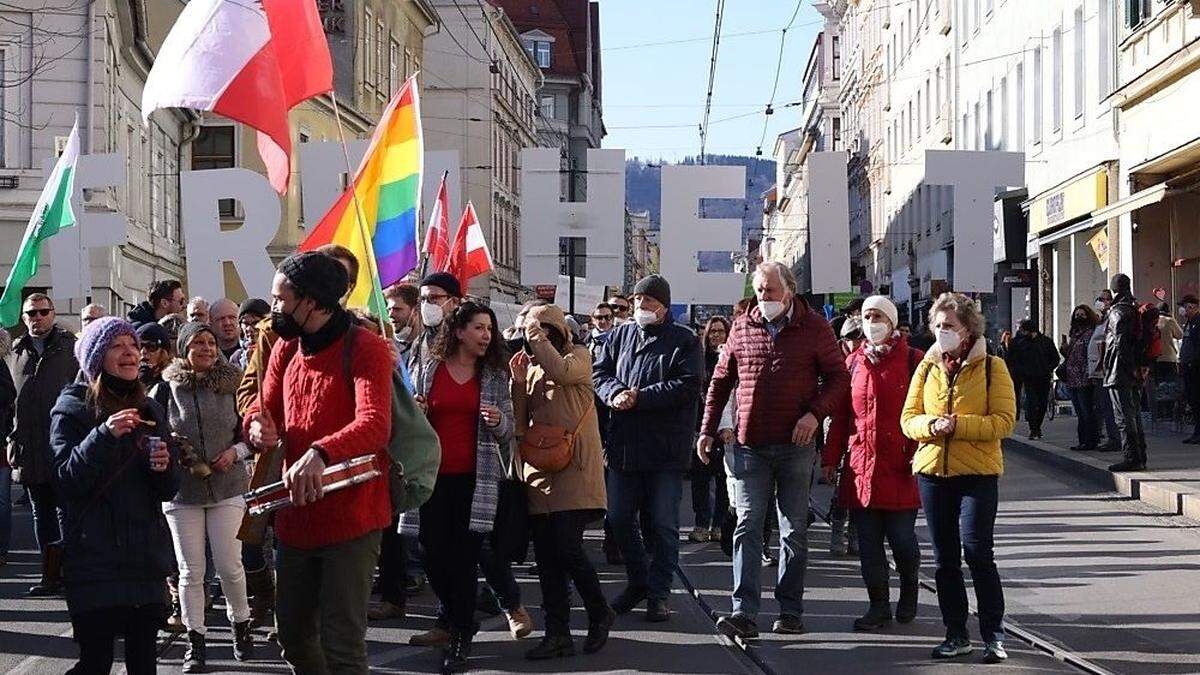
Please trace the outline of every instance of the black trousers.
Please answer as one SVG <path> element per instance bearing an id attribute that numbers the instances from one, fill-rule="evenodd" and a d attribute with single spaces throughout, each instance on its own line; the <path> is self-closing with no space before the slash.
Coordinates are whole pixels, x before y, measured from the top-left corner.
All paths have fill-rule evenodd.
<path id="1" fill-rule="evenodd" d="M 1111 400 L 1116 424 L 1119 431 L 1121 449 L 1126 462 L 1145 465 L 1147 461 L 1146 442 L 1140 411 L 1140 387 L 1136 386 L 1108 388 L 1107 392 Z"/>
<path id="2" fill-rule="evenodd" d="M 1196 363 L 1182 368 L 1182 375 L 1185 397 L 1195 419 L 1195 425 L 1193 433 L 1193 437 L 1200 437 L 1200 363 Z"/>
<path id="3" fill-rule="evenodd" d="M 404 539 L 397 530 L 397 522 L 393 521 L 392 525 L 383 531 L 381 543 L 381 550 L 379 562 L 379 578 L 380 596 L 383 601 L 394 605 L 405 606 L 406 602 L 405 588 L 407 581 L 407 556 Z"/>
<path id="4" fill-rule="evenodd" d="M 1049 376 L 1043 378 L 1025 378 L 1024 383 L 1026 420 L 1029 426 L 1030 431 L 1034 433 L 1040 433 L 1045 416 L 1046 416 L 1051 388 L 1051 380 Z"/>
<path id="5" fill-rule="evenodd" d="M 477 569 L 483 537 L 481 533 L 471 532 L 469 528 L 471 504 L 475 486 L 475 475 L 439 475 L 432 495 L 420 509 L 420 528 L 419 539 L 423 548 L 425 569 L 430 583 L 444 610 L 451 631 L 471 635 L 476 631 L 474 612 L 478 590 Z"/>
<path id="6" fill-rule="evenodd" d="M 132 607 L 118 607 L 74 613 L 70 615 L 75 641 L 79 646 L 80 656 L 78 663 L 68 671 L 68 675 L 108 675 L 111 671 L 114 658 L 114 644 L 118 636 L 124 636 L 126 670 L 131 675 L 153 675 L 156 671 L 157 644 L 156 639 L 159 627 L 168 612 L 166 604 L 151 604 Z"/>
<path id="7" fill-rule="evenodd" d="M 598 511 L 574 510 L 530 517 L 543 601 L 547 636 L 570 636 L 569 580 L 573 583 L 584 603 L 590 623 L 599 622 L 607 616 L 608 608 L 597 574 L 582 545 L 584 529 L 588 523 L 599 519 L 601 515 Z"/>

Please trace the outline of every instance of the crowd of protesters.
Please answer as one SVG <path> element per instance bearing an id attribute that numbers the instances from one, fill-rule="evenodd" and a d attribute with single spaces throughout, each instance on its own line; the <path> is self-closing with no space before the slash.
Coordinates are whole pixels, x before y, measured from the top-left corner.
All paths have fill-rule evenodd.
<path id="1" fill-rule="evenodd" d="M 642 607 L 649 622 L 667 622 L 681 542 L 680 509 L 688 477 L 695 520 L 686 541 L 720 541 L 732 558 L 731 611 L 716 622 L 721 633 L 745 640 L 760 635 L 762 566 L 778 563 L 773 633 L 803 634 L 812 486 L 820 480 L 834 486 L 832 551 L 858 555 L 867 604 L 852 628 L 870 632 L 916 619 L 922 551 L 914 530 L 921 509 L 928 529 L 945 639 L 931 656 L 956 659 L 971 652 L 963 559 L 976 589 L 985 663 L 1004 661 L 1004 596 L 993 550 L 1003 440 L 1013 431 L 1022 398 L 1031 438 L 1039 438 L 1056 378 L 1077 408 L 1079 451 L 1111 446 L 1125 454 L 1114 470 L 1144 469 L 1147 449 L 1139 411 L 1149 378 L 1181 377 L 1189 402 L 1200 404 L 1200 299 L 1183 297 L 1181 325 L 1159 308 L 1151 316 L 1133 300 L 1128 277 L 1118 274 L 1093 306 L 1078 306 L 1060 348 L 1031 321 L 992 348 L 977 301 L 951 292 L 934 300 L 925 329 L 914 333 L 886 296 L 858 300 L 833 322 L 799 295 L 790 269 L 765 262 L 753 274 L 753 294 L 729 317 L 710 317 L 697 332 L 674 319 L 669 280 L 654 274 L 578 318 L 543 300 L 528 303 L 509 327 L 450 275 L 440 272 L 386 289 L 386 316 L 372 317 L 345 308 L 359 264 L 345 248 L 328 247 L 288 257 L 278 268 L 267 300 L 188 299 L 178 281 L 162 281 L 122 320 L 95 303 L 83 308 L 79 336 L 59 325 L 51 298 L 33 293 L 23 303 L 25 331 L 0 369 L 0 419 L 9 440 L 6 463 L 29 495 L 43 571 L 30 596 L 65 595 L 80 655 L 75 673 L 108 672 L 120 637 L 129 673 L 153 672 L 158 630 L 186 633 L 183 672 L 204 672 L 212 602 L 222 596 L 236 660 L 253 659 L 256 627 L 268 627 L 294 673 L 367 672 L 367 622 L 405 619 L 407 597 L 429 583 L 439 604 L 434 627 L 410 642 L 442 649 L 442 672 L 467 671 L 480 608 L 505 615 L 514 640 L 536 630 L 511 569 L 533 550 L 544 613 L 543 637 L 525 656 L 537 661 L 576 655 L 570 616 L 573 593 L 586 609 L 585 655 L 604 649 L 616 617 Z M 604 525 L 606 561 L 625 568 L 625 588 L 607 598 L 583 542 L 585 530 Z M 401 481 L 407 497 L 398 497 L 390 472 L 396 445 L 425 433 L 431 450 Z M 369 480 L 327 492 L 325 470 L 362 456 L 384 471 Z M 247 514 L 246 491 L 281 480 L 291 505 L 266 517 Z M 900 590 L 894 606 L 885 543 L 895 558 Z M 11 512 L 0 512 L 0 557 L 6 552 Z M 1183 345 L 1154 348 L 1147 333 L 1152 317 L 1156 335 Z M 9 507 L 8 470 L 0 472 L 0 506 Z M 771 529 L 778 531 L 778 560 L 772 554 Z"/>

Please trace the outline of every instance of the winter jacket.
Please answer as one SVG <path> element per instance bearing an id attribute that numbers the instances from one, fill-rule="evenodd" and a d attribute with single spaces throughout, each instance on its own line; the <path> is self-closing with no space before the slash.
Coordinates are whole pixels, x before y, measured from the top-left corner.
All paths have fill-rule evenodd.
<path id="1" fill-rule="evenodd" d="M 669 313 L 663 322 L 642 328 L 632 321 L 613 329 L 592 370 L 597 396 L 611 410 L 606 455 L 607 465 L 619 471 L 686 471 L 690 464 L 695 424 L 695 410 L 700 394 L 703 366 L 699 340 L 691 330 L 674 322 Z M 629 389 L 638 389 L 636 403 L 632 409 L 621 411 L 612 408 L 612 402 L 618 394 Z"/>
<path id="2" fill-rule="evenodd" d="M 351 325 L 343 316 L 330 319 L 341 331 L 331 343 L 309 355 L 300 348 L 301 338 L 277 342 L 271 352 L 268 367 L 262 381 L 262 393 L 251 402 L 243 432 L 248 432 L 249 420 L 264 406 L 280 428 L 284 446 L 283 471 L 312 448 L 320 450 L 327 466 L 365 455 L 375 455 L 378 466 L 388 467 L 387 446 L 391 425 L 393 353 L 384 339 Z M 275 514 L 276 535 L 283 544 L 294 548 L 311 550 L 349 541 L 388 526 L 393 521 L 386 475 L 326 495 L 314 503 L 282 509 Z M 349 362 L 350 380 L 346 380 L 346 341 L 349 330 L 358 330 Z"/>
<path id="3" fill-rule="evenodd" d="M 1067 387 L 1078 388 L 1089 386 L 1089 350 L 1095 327 L 1089 323 L 1077 327 L 1072 330 L 1068 344 L 1065 349 L 1066 363 L 1065 372 L 1067 377 L 1062 381 Z"/>
<path id="4" fill-rule="evenodd" d="M 611 334 L 611 330 L 605 333 L 597 333 L 594 329 L 587 341 L 590 361 L 593 365 L 599 359 L 605 344 Z M 611 411 L 598 396 L 595 396 L 595 403 L 597 418 L 602 444 L 607 442 L 608 431 L 610 423 L 610 415 Z"/>
<path id="5" fill-rule="evenodd" d="M 237 453 L 237 460 L 224 472 L 214 471 L 207 479 L 200 479 L 186 471 L 179 491 L 173 502 L 180 505 L 209 505 L 244 494 L 250 481 L 244 460 L 251 455 L 248 445 L 241 441 L 241 418 L 236 408 L 235 395 L 243 373 L 224 360 L 220 360 L 198 379 L 186 360 L 177 358 L 163 371 L 162 380 L 151 393 L 152 397 L 164 407 L 173 432 L 187 438 L 191 443 L 195 452 L 210 464 L 227 449 L 233 447 Z"/>
<path id="6" fill-rule="evenodd" d="M 156 313 L 154 308 L 149 301 L 143 301 L 128 312 L 127 317 L 130 323 L 136 326 L 148 323 L 153 323 L 157 321 Z"/>
<path id="7" fill-rule="evenodd" d="M 801 298 L 795 298 L 791 318 L 775 339 L 771 337 L 758 307 L 736 319 L 713 374 L 707 394 L 702 434 L 716 436 L 724 406 L 735 387 L 737 392 L 737 429 L 739 443 L 750 447 L 789 444 L 797 421 L 809 412 L 821 420 L 832 414 L 845 396 L 849 383 L 844 354 L 829 324 L 823 316 L 811 310 Z"/>
<path id="8" fill-rule="evenodd" d="M 1106 319 L 1106 314 L 1092 332 L 1088 342 L 1087 361 L 1088 376 L 1090 380 L 1102 380 L 1104 375 L 1103 357 L 1105 345 Z"/>
<path id="9" fill-rule="evenodd" d="M 1005 360 L 1012 377 L 1021 380 L 1048 380 L 1061 360 L 1060 355 L 1052 339 L 1040 333 L 1029 336 L 1019 332 L 1013 338 Z"/>
<path id="10" fill-rule="evenodd" d="M 64 513 L 64 574 L 68 609 L 72 614 L 90 610 L 167 602 L 166 578 L 174 566 L 172 540 L 161 506 L 174 497 L 179 487 L 182 470 L 174 453 L 167 472 L 151 471 L 145 441 L 146 436 L 164 436 L 169 426 L 161 406 L 148 398 L 142 408 L 142 417 L 157 422 L 154 429 L 140 428 L 118 440 L 105 428 L 83 385 L 73 384 L 65 388 L 54 407 L 48 435 L 53 449 L 56 486 Z"/>
<path id="11" fill-rule="evenodd" d="M 1162 350 L 1157 362 L 1177 363 L 1179 359 L 1176 341 L 1182 339 L 1183 335 L 1182 329 L 1174 317 L 1167 315 L 1161 315 L 1158 320 L 1157 327 L 1159 331 Z"/>
<path id="12" fill-rule="evenodd" d="M 52 410 L 65 386 L 75 381 L 79 367 L 74 355 L 75 337 L 56 325 L 46 338 L 44 351 L 40 356 L 33 344 L 33 338 L 27 334 L 16 343 L 12 375 L 16 391 L 15 426 L 10 439 L 10 458 L 13 468 L 19 472 L 13 477 L 24 485 L 39 485 L 52 483 L 54 471 L 48 432 Z"/>
<path id="13" fill-rule="evenodd" d="M 926 354 L 910 384 L 901 419 L 905 435 L 920 443 L 913 461 L 913 473 L 936 476 L 999 475 L 1004 472 L 1001 441 L 1010 435 L 1015 423 L 1016 402 L 1012 381 L 1004 361 L 987 355 L 984 340 L 975 341 L 961 370 L 952 381 L 943 363 L 941 349 L 935 344 Z M 956 429 L 947 438 L 932 435 L 931 425 L 939 416 L 956 415 Z"/>
<path id="14" fill-rule="evenodd" d="M 12 429 L 16 396 L 15 386 L 7 362 L 0 358 L 0 438 L 8 438 Z M 9 468 L 8 451 L 0 452 L 0 468 Z M 0 333 L 6 332 L 0 329 Z"/>
<path id="15" fill-rule="evenodd" d="M 1184 328 L 1184 335 L 1181 347 L 1179 353 L 1179 362 L 1183 368 L 1191 368 L 1200 367 L 1200 316 L 1197 317 L 1187 322 Z"/>
<path id="16" fill-rule="evenodd" d="M 849 453 L 840 481 L 839 504 L 849 508 L 868 508 L 886 510 L 914 510 L 920 507 L 920 499 L 911 464 L 917 443 L 905 437 L 901 425 L 901 416 L 913 372 L 920 364 L 925 353 L 909 347 L 905 339 L 901 337 L 879 363 L 872 363 L 862 347 L 846 358 L 846 366 L 851 375 L 850 386 L 837 413 L 832 416 L 822 455 L 822 466 L 837 467 L 844 452 Z"/>
<path id="17" fill-rule="evenodd" d="M 244 416 L 250 408 L 251 404 L 257 399 L 262 380 L 266 372 L 274 345 L 278 342 L 278 337 L 271 328 L 270 319 L 268 318 L 259 323 L 255 348 L 249 356 L 236 394 L 236 398 L 239 412 Z"/>
<path id="18" fill-rule="evenodd" d="M 590 353 L 585 346 L 571 344 L 569 331 L 562 310 L 552 305 L 531 308 L 526 320 L 552 326 L 564 337 L 566 354 L 558 353 L 547 339 L 529 342 L 535 358 L 525 383 L 511 384 L 515 423 L 515 436 L 519 440 L 534 422 L 576 431 L 570 464 L 557 473 L 546 473 L 520 461 L 522 476 L 528 486 L 528 513 L 535 515 L 574 510 L 604 510 L 607 504 L 604 475 L 603 451 L 597 422 Z"/>
<path id="19" fill-rule="evenodd" d="M 1137 344 L 1136 322 L 1140 321 L 1140 316 L 1133 298 L 1128 295 L 1118 295 L 1109 309 L 1105 325 L 1105 341 L 1103 386 L 1110 388 L 1138 386 L 1137 369 L 1148 365 L 1141 345 Z"/>

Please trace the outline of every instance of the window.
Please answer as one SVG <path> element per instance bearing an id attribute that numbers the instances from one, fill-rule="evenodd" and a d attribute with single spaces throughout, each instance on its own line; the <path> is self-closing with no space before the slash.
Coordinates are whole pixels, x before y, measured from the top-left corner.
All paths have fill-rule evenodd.
<path id="1" fill-rule="evenodd" d="M 545 119 L 549 120 L 556 119 L 556 112 L 555 97 L 551 95 L 542 95 L 540 99 L 541 116 Z"/>
<path id="2" fill-rule="evenodd" d="M 976 101 L 974 105 L 973 114 L 975 129 L 975 142 L 974 149 L 979 150 L 984 149 L 984 126 L 980 101 Z"/>
<path id="3" fill-rule="evenodd" d="M 1023 151 L 1025 143 L 1024 133 L 1025 127 L 1025 117 L 1024 64 L 1019 62 L 1016 66 L 1016 71 L 1015 92 L 1016 100 L 1014 108 L 1016 127 L 1014 148 L 1019 151 Z"/>
<path id="4" fill-rule="evenodd" d="M 1063 40 L 1061 27 L 1055 29 L 1052 35 L 1052 60 L 1051 67 L 1052 89 L 1052 99 L 1051 103 L 1052 113 L 1052 128 L 1053 132 L 1059 132 L 1062 127 L 1063 54 L 1062 50 Z"/>
<path id="5" fill-rule="evenodd" d="M 1009 150 L 1008 138 L 1009 124 L 1009 110 L 1008 87 L 1007 77 L 1002 77 L 1000 81 L 999 97 L 1000 101 L 1000 117 L 998 133 L 998 147 L 1002 150 Z"/>
<path id="6" fill-rule="evenodd" d="M 832 59 L 832 80 L 840 80 L 841 57 L 840 56 L 840 40 L 839 36 L 834 36 L 832 39 L 831 49 Z"/>
<path id="7" fill-rule="evenodd" d="M 374 16 L 370 8 L 364 8 L 363 41 L 362 62 L 363 60 L 363 82 L 367 89 L 373 88 L 376 67 L 374 59 L 375 53 L 374 34 Z"/>
<path id="8" fill-rule="evenodd" d="M 524 43 L 526 50 L 539 68 L 549 68 L 551 64 L 552 47 L 550 41 L 534 40 L 526 40 Z"/>
<path id="9" fill-rule="evenodd" d="M 833 144 L 832 151 L 836 151 L 840 149 L 842 145 L 841 140 L 841 118 L 834 118 L 832 122 L 833 135 Z"/>
<path id="10" fill-rule="evenodd" d="M 1032 103 L 1033 121 L 1032 135 L 1031 139 L 1034 144 L 1040 144 L 1042 140 L 1042 134 L 1044 107 L 1043 97 L 1044 85 L 1044 68 L 1042 48 L 1039 46 L 1034 48 L 1033 67 L 1033 99 Z"/>
<path id="11" fill-rule="evenodd" d="M 970 0 L 961 0 L 960 5 L 960 19 L 958 23 L 961 29 L 962 43 L 964 46 L 968 43 L 969 27 L 969 20 L 970 16 L 969 7 Z"/>
<path id="12" fill-rule="evenodd" d="M 1078 118 L 1083 116 L 1085 104 L 1085 88 L 1086 66 L 1085 59 L 1086 37 L 1084 22 L 1084 11 L 1081 4 L 1074 12 L 1074 33 L 1073 37 L 1074 47 L 1074 114 Z"/>
<path id="13" fill-rule="evenodd" d="M 393 37 L 389 41 L 389 78 L 388 82 L 389 88 L 389 93 L 395 93 L 399 87 L 403 76 L 401 71 L 402 65 L 400 58 L 400 45 Z"/>
<path id="14" fill-rule="evenodd" d="M 995 142 L 996 138 L 994 124 L 994 92 L 990 89 L 986 94 L 985 114 L 986 116 L 984 146 L 984 150 L 991 150 L 995 148 Z"/>
<path id="15" fill-rule="evenodd" d="M 235 166 L 235 127 L 230 125 L 203 126 L 198 136 L 192 145 L 192 170 L 231 168 Z M 224 218 L 231 218 L 235 216 L 235 199 L 221 199 L 219 203 L 219 215 Z"/>
<path id="16" fill-rule="evenodd" d="M 931 119 L 935 116 L 935 112 L 932 106 L 931 81 L 927 78 L 925 85 L 925 107 L 926 111 L 925 126 L 925 130 L 928 131 L 930 127 Z"/>
<path id="17" fill-rule="evenodd" d="M 375 49 L 373 77 L 373 82 L 377 92 L 382 96 L 387 94 L 384 90 L 386 80 L 386 72 L 387 66 L 384 62 L 386 42 L 385 36 L 386 34 L 385 27 L 382 20 L 377 20 L 375 28 Z"/>
<path id="18" fill-rule="evenodd" d="M 1140 25 L 1144 19 L 1148 18 L 1152 14 L 1151 5 L 1151 0 L 1125 0 L 1126 14 L 1126 25 L 1130 28 L 1134 28 Z"/>
<path id="19" fill-rule="evenodd" d="M 944 83 L 944 72 L 940 63 L 936 69 L 936 74 L 935 78 L 936 82 L 936 94 L 935 100 L 938 120 L 942 118 L 942 98 Z"/>
<path id="20" fill-rule="evenodd" d="M 973 27 L 975 31 L 979 30 L 982 24 L 982 17 L 980 0 L 973 0 L 973 6 L 974 22 Z"/>
<path id="21" fill-rule="evenodd" d="M 1112 9 L 1111 0 L 1098 0 L 1098 34 L 1097 43 L 1099 55 L 1098 62 L 1099 67 L 1097 84 L 1100 98 L 1108 95 L 1111 84 L 1112 58 L 1112 48 L 1110 42 L 1113 38 L 1112 33 L 1111 13 Z"/>
<path id="22" fill-rule="evenodd" d="M 151 221 L 152 233 L 160 236 L 165 235 L 164 214 L 163 186 L 166 179 L 165 172 L 165 158 L 161 147 L 155 149 L 149 174 L 151 192 L 150 197 Z"/>

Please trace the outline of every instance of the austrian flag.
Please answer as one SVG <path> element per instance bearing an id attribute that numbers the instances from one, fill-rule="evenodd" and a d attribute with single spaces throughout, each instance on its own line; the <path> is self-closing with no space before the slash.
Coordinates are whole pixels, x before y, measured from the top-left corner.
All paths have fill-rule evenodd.
<path id="1" fill-rule="evenodd" d="M 494 265 L 472 202 L 468 202 L 461 219 L 451 250 L 449 262 L 449 272 L 457 278 L 464 290 L 472 278 L 494 271 Z"/>
<path id="2" fill-rule="evenodd" d="M 212 111 L 258 130 L 258 147 L 273 187 L 282 194 L 287 191 L 290 174 L 291 137 L 288 119 L 289 110 L 304 100 L 332 90 L 331 57 L 314 0 L 192 0 L 188 2 L 163 43 L 147 78 L 141 105 L 144 123 L 156 109 L 173 107 Z"/>

